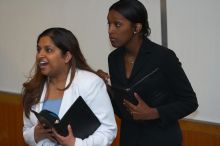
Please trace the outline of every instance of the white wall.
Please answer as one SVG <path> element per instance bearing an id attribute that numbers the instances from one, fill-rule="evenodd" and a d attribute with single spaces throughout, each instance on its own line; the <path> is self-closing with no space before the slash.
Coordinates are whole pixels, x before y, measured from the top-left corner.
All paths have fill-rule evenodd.
<path id="1" fill-rule="evenodd" d="M 0 76 L 0 90 L 19 93 L 21 91 L 22 85 L 29 73 L 29 72 L 35 61 L 36 43 L 37 36 L 46 28 L 58 26 L 59 27 L 64 27 L 71 30 L 75 34 L 79 41 L 82 50 L 89 64 L 95 69 L 101 68 L 108 71 L 107 62 L 107 57 L 112 49 L 108 39 L 107 28 L 107 15 L 108 9 L 113 2 L 117 0 L 38 0 L 0 0 L 0 69 L 1 67 Z M 153 32 L 151 38 L 159 43 L 161 42 L 160 33 L 161 35 L 160 26 L 160 11 L 159 0 L 149 1 L 151 0 L 142 0 L 151 13 L 149 17 Z"/>
<path id="2" fill-rule="evenodd" d="M 191 82 L 197 94 L 199 105 L 198 111 L 189 117 L 199 120 L 215 122 L 220 123 L 220 80 L 220 56 L 219 58 L 220 52 L 220 35 L 219 37 L 220 31 L 219 27 L 220 25 L 220 0 L 167 0 L 168 32 L 168 46 L 175 51 L 183 65 L 183 67 Z"/>

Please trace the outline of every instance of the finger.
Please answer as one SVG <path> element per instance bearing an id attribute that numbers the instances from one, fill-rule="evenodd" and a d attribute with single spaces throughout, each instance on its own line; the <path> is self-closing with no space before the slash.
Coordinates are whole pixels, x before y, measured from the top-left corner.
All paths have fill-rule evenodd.
<path id="1" fill-rule="evenodd" d="M 40 133 L 44 133 L 45 129 L 40 125 L 38 123 L 35 127 L 35 131 L 38 131 Z"/>
<path id="2" fill-rule="evenodd" d="M 53 131 L 54 135 L 59 135 L 55 129 L 56 128 L 52 128 L 52 133 Z"/>
<path id="3" fill-rule="evenodd" d="M 56 139 L 60 139 L 61 138 L 61 134 L 60 136 L 59 134 L 53 127 L 52 129 L 53 135 Z"/>
<path id="4" fill-rule="evenodd" d="M 134 97 L 137 99 L 138 103 L 141 102 L 143 102 L 142 98 L 140 97 L 138 93 L 134 92 Z"/>
<path id="5" fill-rule="evenodd" d="M 52 133 L 46 133 L 45 132 L 44 137 L 51 139 L 50 138 L 54 137 L 54 134 Z"/>
<path id="6" fill-rule="evenodd" d="M 128 101 L 129 100 L 124 99 L 123 102 L 123 103 L 129 110 L 130 111 L 134 111 L 136 107 L 135 105 Z"/>
<path id="7" fill-rule="evenodd" d="M 150 107 L 149 106 L 141 97 L 142 96 L 137 95 L 139 94 L 135 92 L 134 95 L 135 97 L 138 101 L 139 104 L 140 102 L 143 106 L 143 103 L 146 107 Z"/>
<path id="8" fill-rule="evenodd" d="M 52 132 L 52 137 L 54 137 L 59 144 L 62 140 L 63 136 L 59 135 L 55 129 L 53 128 L 52 127 L 53 134 Z"/>
<path id="9" fill-rule="evenodd" d="M 68 126 L 68 131 L 69 135 L 74 136 L 73 133 L 73 131 L 70 124 Z"/>
<path id="10" fill-rule="evenodd" d="M 40 124 L 43 126 L 41 127 L 46 127 L 46 124 L 44 123 Z"/>
<path id="11" fill-rule="evenodd" d="M 52 133 L 52 129 L 50 128 L 46 129 L 44 129 L 44 132 L 47 133 Z"/>
<path id="12" fill-rule="evenodd" d="M 36 126 L 36 128 L 41 129 L 43 129 L 43 127 L 41 123 L 38 123 Z"/>

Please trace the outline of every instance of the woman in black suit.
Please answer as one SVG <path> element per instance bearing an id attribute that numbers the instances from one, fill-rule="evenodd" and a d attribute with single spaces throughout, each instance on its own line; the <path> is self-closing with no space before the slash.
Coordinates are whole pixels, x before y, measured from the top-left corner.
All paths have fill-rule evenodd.
<path id="1" fill-rule="evenodd" d="M 124 1 L 118 1 L 111 6 L 107 17 L 109 26 L 108 31 L 111 44 L 117 49 L 110 53 L 108 58 L 110 79 L 113 87 L 129 88 L 132 87 L 133 95 L 139 103 L 133 104 L 127 100 L 124 100 L 124 105 L 132 116 L 132 120 L 129 120 L 124 117 L 124 114 L 117 105 L 113 99 L 113 103 L 115 112 L 121 119 L 121 125 L 120 146 L 181 146 L 182 139 L 181 130 L 178 123 L 178 120 L 188 115 L 197 109 L 198 105 L 196 96 L 187 77 L 184 72 L 178 59 L 173 51 L 169 49 L 154 43 L 147 38 L 150 34 L 147 11 L 143 4 L 136 0 L 129 0 Z M 99 69 L 98 73 L 104 80 L 108 79 L 109 75 Z"/>

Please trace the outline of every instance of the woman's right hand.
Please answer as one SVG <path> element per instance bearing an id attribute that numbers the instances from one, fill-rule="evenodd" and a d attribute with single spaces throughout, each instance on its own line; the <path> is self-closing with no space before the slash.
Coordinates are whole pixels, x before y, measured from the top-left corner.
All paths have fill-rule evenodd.
<path id="1" fill-rule="evenodd" d="M 53 138 L 52 129 L 50 128 L 45 129 L 43 125 L 39 123 L 35 126 L 34 132 L 34 136 L 36 143 L 43 139 L 46 139 L 47 138 L 51 140 L 52 141 L 56 142 L 57 141 Z"/>
<path id="2" fill-rule="evenodd" d="M 109 74 L 100 69 L 98 70 L 96 71 L 98 72 L 96 72 L 98 76 L 102 78 L 107 85 L 109 82 L 110 77 Z"/>

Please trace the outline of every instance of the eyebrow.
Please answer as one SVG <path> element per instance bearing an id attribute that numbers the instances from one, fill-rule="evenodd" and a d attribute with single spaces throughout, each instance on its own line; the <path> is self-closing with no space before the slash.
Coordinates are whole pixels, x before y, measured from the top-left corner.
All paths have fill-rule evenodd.
<path id="1" fill-rule="evenodd" d="M 50 45 L 45 45 L 44 48 L 47 47 L 54 48 L 56 46 Z M 41 48 L 38 44 L 37 47 L 37 48 Z"/>

